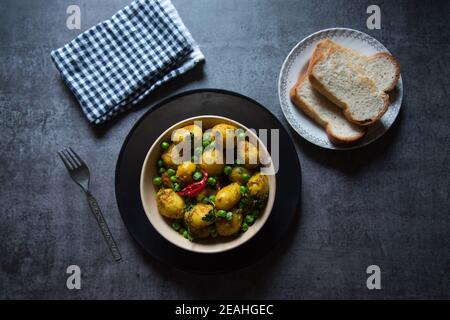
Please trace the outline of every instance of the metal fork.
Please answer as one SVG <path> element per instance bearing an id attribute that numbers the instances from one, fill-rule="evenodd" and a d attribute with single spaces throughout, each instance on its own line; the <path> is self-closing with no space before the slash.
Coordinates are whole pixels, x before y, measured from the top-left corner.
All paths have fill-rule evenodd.
<path id="1" fill-rule="evenodd" d="M 121 255 L 115 241 L 112 236 L 110 231 L 97 202 L 89 190 L 90 180 L 90 173 L 88 167 L 80 157 L 70 148 L 70 147 L 58 152 L 58 154 L 69 172 L 73 181 L 77 183 L 85 193 L 90 207 L 99 225 L 104 237 L 113 256 L 116 261 L 121 260 Z"/>

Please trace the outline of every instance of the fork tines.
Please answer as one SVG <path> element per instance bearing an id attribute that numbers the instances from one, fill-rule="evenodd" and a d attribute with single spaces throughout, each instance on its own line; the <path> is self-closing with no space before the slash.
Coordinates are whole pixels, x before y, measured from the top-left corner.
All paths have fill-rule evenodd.
<path id="1" fill-rule="evenodd" d="M 62 160 L 67 169 L 71 171 L 76 169 L 84 165 L 84 163 L 82 159 L 73 151 L 71 147 L 62 150 L 58 152 L 58 154 Z"/>

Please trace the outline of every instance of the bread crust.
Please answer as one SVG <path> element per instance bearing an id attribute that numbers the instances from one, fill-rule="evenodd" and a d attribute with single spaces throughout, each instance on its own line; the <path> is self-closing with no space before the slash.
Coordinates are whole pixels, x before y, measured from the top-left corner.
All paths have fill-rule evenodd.
<path id="1" fill-rule="evenodd" d="M 386 52 L 381 52 L 372 55 L 368 57 L 368 60 L 376 59 L 378 57 L 384 57 L 391 61 L 395 68 L 395 74 L 394 78 L 392 82 L 392 83 L 383 91 L 388 92 L 394 89 L 396 86 L 399 80 L 400 76 L 400 64 L 397 59 L 390 54 Z"/>
<path id="2" fill-rule="evenodd" d="M 382 91 L 388 92 L 394 89 L 399 81 L 400 75 L 400 64 L 398 60 L 393 56 L 387 52 L 381 52 L 368 56 L 366 56 L 353 49 L 345 47 L 328 38 L 322 40 L 317 43 L 315 52 L 320 50 L 320 53 L 323 54 L 328 50 L 333 48 L 350 52 L 368 60 L 374 60 L 380 57 L 384 57 L 390 61 L 394 65 L 395 69 L 395 75 L 393 80 L 386 89 Z M 309 72 L 312 66 L 310 63 Z"/>
<path id="3" fill-rule="evenodd" d="M 312 111 L 309 107 L 307 103 L 306 103 L 299 97 L 298 97 L 296 92 L 298 88 L 302 85 L 305 80 L 307 80 L 307 73 L 300 77 L 300 78 L 290 91 L 290 97 L 292 102 L 310 117 L 317 123 L 321 126 L 325 128 L 326 128 L 327 124 L 327 123 L 318 117 L 317 117 L 316 113 Z"/>
<path id="4" fill-rule="evenodd" d="M 367 126 L 373 123 L 379 119 L 384 115 L 387 110 L 389 106 L 389 97 L 387 93 L 383 91 L 382 93 L 383 103 L 383 107 L 376 117 L 369 119 L 362 120 L 357 120 L 353 118 L 347 104 L 345 102 L 341 101 L 324 87 L 320 81 L 316 78 L 313 71 L 314 67 L 324 59 L 331 53 L 340 49 L 336 48 L 330 48 L 323 54 L 322 54 L 312 61 L 310 68 L 309 79 L 313 87 L 328 99 L 339 107 L 344 110 L 344 116 L 351 122 L 355 124 L 363 126 Z"/>
<path id="5" fill-rule="evenodd" d="M 290 89 L 290 97 L 292 102 L 300 109 L 304 112 L 318 124 L 324 128 L 330 141 L 334 144 L 339 145 L 350 145 L 363 138 L 367 132 L 366 128 L 362 131 L 360 135 L 355 135 L 355 138 L 342 137 L 335 134 L 331 128 L 331 125 L 317 116 L 317 115 L 314 111 L 310 109 L 309 105 L 302 99 L 297 95 L 297 89 L 302 85 L 304 81 L 308 80 L 308 72 L 307 72 L 301 76 L 294 86 Z"/>

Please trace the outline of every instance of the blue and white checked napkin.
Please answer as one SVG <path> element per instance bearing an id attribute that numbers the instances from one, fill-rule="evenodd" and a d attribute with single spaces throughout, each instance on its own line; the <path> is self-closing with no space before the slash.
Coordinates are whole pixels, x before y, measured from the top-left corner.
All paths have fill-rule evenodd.
<path id="1" fill-rule="evenodd" d="M 170 0 L 137 0 L 115 14 L 111 19 L 101 22 L 80 35 L 63 47 L 51 52 L 51 57 L 65 82 L 77 98 L 86 116 L 91 123 L 98 124 L 103 123 L 115 115 L 131 107 L 141 100 L 158 86 L 194 67 L 198 62 L 205 60 L 203 55 L 177 13 Z"/>

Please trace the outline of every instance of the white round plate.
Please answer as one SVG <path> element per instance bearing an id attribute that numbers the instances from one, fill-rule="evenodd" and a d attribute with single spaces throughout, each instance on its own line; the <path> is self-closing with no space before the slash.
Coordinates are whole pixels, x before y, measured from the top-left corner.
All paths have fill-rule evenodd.
<path id="1" fill-rule="evenodd" d="M 299 42 L 291 51 L 283 63 L 279 76 L 278 89 L 279 98 L 282 110 L 288 122 L 299 135 L 314 144 L 325 148 L 338 150 L 358 148 L 367 145 L 381 137 L 390 127 L 395 120 L 400 110 L 403 96 L 403 85 L 401 76 L 395 89 L 389 93 L 390 97 L 390 105 L 387 111 L 380 120 L 369 126 L 369 129 L 365 137 L 353 145 L 343 147 L 332 144 L 329 140 L 324 129 L 318 125 L 294 105 L 291 101 L 289 96 L 289 92 L 292 87 L 297 81 L 300 75 L 306 71 L 310 57 L 317 43 L 325 38 L 329 38 L 342 45 L 353 49 L 365 55 L 370 55 L 380 52 L 389 52 L 381 43 L 372 37 L 362 32 L 356 30 L 345 28 L 331 28 L 319 31 L 310 35 Z"/>

